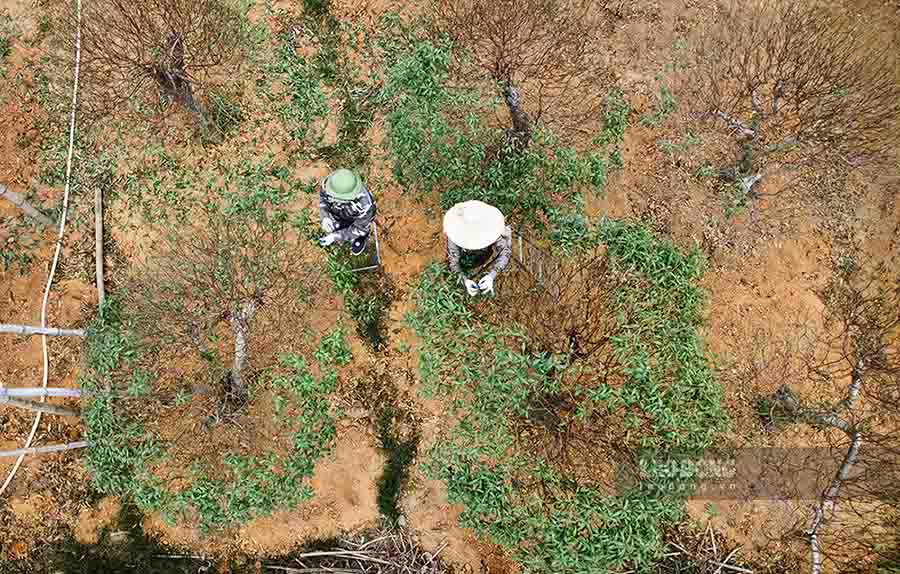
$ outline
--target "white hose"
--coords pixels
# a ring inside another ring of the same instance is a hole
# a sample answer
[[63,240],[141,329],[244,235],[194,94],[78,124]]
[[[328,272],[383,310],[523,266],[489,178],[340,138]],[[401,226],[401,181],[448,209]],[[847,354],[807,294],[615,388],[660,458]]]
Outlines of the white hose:
[[[54,255],[50,271],[43,295],[41,315],[41,327],[47,327],[47,309],[50,291],[54,278],[61,252],[67,219],[74,148],[75,126],[80,69],[81,43],[81,0],[76,0],[77,12],[76,47],[73,88],[69,130],[69,143],[66,170],[66,177],[62,211],[60,219],[58,236]],[[47,335],[42,335],[43,369],[42,387],[47,389],[49,376],[49,356],[47,342]],[[14,466],[0,489],[0,495],[3,494],[18,470],[26,455],[23,453],[18,457]],[[41,413],[37,412],[30,433],[23,448],[30,448],[41,419]],[[45,402],[46,397],[41,397],[41,402]]]

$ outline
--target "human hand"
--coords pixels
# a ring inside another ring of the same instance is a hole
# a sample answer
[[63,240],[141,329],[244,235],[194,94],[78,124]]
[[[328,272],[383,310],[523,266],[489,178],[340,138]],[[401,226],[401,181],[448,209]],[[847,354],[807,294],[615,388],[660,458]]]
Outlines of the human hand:
[[483,277],[478,283],[478,287],[482,292],[494,294],[494,278],[488,275]]
[[319,242],[322,247],[326,247],[333,244],[338,238],[337,234],[333,233],[328,233],[330,234],[324,236],[319,239]]
[[335,221],[324,216],[321,220],[321,226],[323,230],[327,233],[331,233],[335,231],[336,227]]
[[476,296],[479,292],[479,288],[477,283],[469,279],[464,279],[464,283],[468,293],[471,296]]

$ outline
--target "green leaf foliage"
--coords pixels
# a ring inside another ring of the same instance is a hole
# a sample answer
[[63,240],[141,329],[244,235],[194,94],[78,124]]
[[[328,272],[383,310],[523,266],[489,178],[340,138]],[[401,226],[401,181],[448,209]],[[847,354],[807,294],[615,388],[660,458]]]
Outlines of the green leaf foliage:
[[448,81],[454,47],[447,41],[420,40],[408,31],[396,33],[401,37],[385,43],[386,63],[385,82],[381,97],[383,106],[389,110],[386,115],[387,141],[395,178],[404,188],[423,193],[438,193],[445,209],[458,202],[476,199],[495,205],[510,218],[526,223],[542,223],[542,216],[557,217],[558,210],[572,210],[581,214],[581,194],[587,190],[602,192],[610,162],[609,145],[617,145],[621,140],[628,105],[616,94],[607,118],[598,118],[596,149],[580,152],[561,143],[558,137],[538,125],[525,149],[511,149],[506,142],[506,132],[488,120],[506,113],[498,94],[450,87]]
[[330,367],[350,362],[350,350],[340,329],[323,337],[315,356],[323,369],[320,378],[312,375],[304,358],[296,355],[281,356],[281,369],[262,384],[280,394],[283,409],[290,407],[292,416],[281,419],[291,430],[291,449],[285,456],[270,452],[249,455],[230,453],[221,455],[226,476],[212,477],[202,465],[194,465],[187,486],[176,489],[151,473],[153,466],[166,457],[166,444],[145,430],[139,408],[129,407],[136,399],[151,400],[155,375],[139,365],[140,355],[128,322],[114,297],[101,308],[98,317],[88,330],[87,344],[88,374],[82,377],[81,384],[88,396],[83,413],[87,439],[90,443],[86,464],[97,491],[106,494],[123,495],[146,512],[159,511],[173,523],[192,510],[198,516],[201,529],[206,530],[245,522],[253,518],[291,507],[314,496],[306,480],[313,475],[316,462],[331,451],[337,431],[329,397],[336,389],[337,373]]
[[[571,357],[531,352],[528,335],[514,328],[489,327],[475,318],[464,296],[442,268],[434,265],[423,274],[416,296],[416,309],[407,318],[419,337],[419,374],[426,394],[444,399],[455,423],[427,454],[425,473],[446,483],[450,501],[465,507],[459,521],[511,550],[527,573],[580,573],[649,568],[662,552],[662,528],[683,516],[684,488],[668,490],[665,475],[652,464],[642,466],[643,483],[626,484],[614,492],[562,472],[560,467],[536,454],[521,438],[522,423],[532,417],[536,398],[557,396],[567,384],[567,374],[578,369]],[[588,241],[605,245],[611,266],[624,279],[612,302],[621,317],[613,344],[625,384],[614,386],[592,380],[569,392],[577,399],[579,413],[594,412],[639,423],[641,432],[622,438],[622,447],[640,457],[648,452],[676,450],[692,455],[700,454],[725,427],[720,388],[715,382],[698,334],[703,297],[696,284],[702,272],[698,253],[685,254],[637,224],[606,220],[585,233]]]

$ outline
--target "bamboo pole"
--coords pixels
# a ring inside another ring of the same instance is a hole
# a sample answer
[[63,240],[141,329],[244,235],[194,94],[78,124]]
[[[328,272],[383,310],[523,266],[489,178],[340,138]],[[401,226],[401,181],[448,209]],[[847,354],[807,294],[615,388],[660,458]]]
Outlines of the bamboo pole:
[[53,445],[42,447],[32,447],[9,451],[0,451],[0,458],[18,456],[53,453],[88,447],[88,441],[78,441],[72,443]]
[[78,398],[82,395],[80,389],[56,388],[0,388],[0,401],[5,397],[33,398],[46,397],[55,397]]
[[95,191],[95,255],[96,277],[96,285],[98,293],[98,298],[100,306],[104,304],[105,298],[103,244],[103,227],[102,204],[102,187],[97,185]]
[[67,329],[48,327],[31,326],[11,324],[0,324],[0,333],[8,333],[22,335],[37,335],[60,336],[65,336],[84,337],[86,333],[82,329]]
[[46,226],[53,226],[54,222],[45,215],[39,211],[19,194],[11,191],[4,185],[0,183],[0,197],[7,200],[12,203],[24,213],[28,216],[40,223]]
[[45,403],[39,403],[8,397],[2,397],[0,400],[0,405],[7,405],[40,413],[62,416],[79,417],[79,414],[73,410]]
[[[60,215],[59,231],[47,281],[44,291],[41,308],[41,326],[46,328],[47,310],[50,291],[57,268],[62,248],[68,214],[74,149],[81,56],[81,39],[82,9],[81,0],[76,0],[76,11],[77,17],[75,59],[71,108],[70,110],[68,151],[66,165],[66,181],[63,194],[62,211]],[[42,344],[43,366],[42,387],[47,388],[49,375],[49,354],[46,335],[42,335]],[[0,496],[4,493],[15,476],[24,459],[25,454],[20,454],[0,488]],[[23,448],[29,448],[36,434],[41,418],[41,413],[37,412]]]

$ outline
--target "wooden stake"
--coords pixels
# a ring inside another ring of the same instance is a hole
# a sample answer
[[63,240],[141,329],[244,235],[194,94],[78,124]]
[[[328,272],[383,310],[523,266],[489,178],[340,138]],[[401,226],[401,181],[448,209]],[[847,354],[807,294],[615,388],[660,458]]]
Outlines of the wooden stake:
[[9,451],[0,451],[0,458],[26,455],[37,454],[42,454],[58,452],[88,447],[88,444],[85,440],[72,443],[53,445],[42,447],[32,447]]
[[37,335],[60,336],[65,336],[84,337],[86,333],[82,329],[67,329],[48,327],[31,326],[11,324],[0,324],[0,333],[8,333],[22,335]]
[[46,226],[53,226],[54,222],[38,210],[26,200],[21,195],[11,191],[4,185],[0,183],[0,198],[6,199],[12,203],[24,213],[28,216],[40,223]]
[[105,299],[103,244],[103,227],[102,204],[102,187],[97,185],[95,191],[95,255],[96,277],[96,285],[98,294],[99,306],[103,306]]

